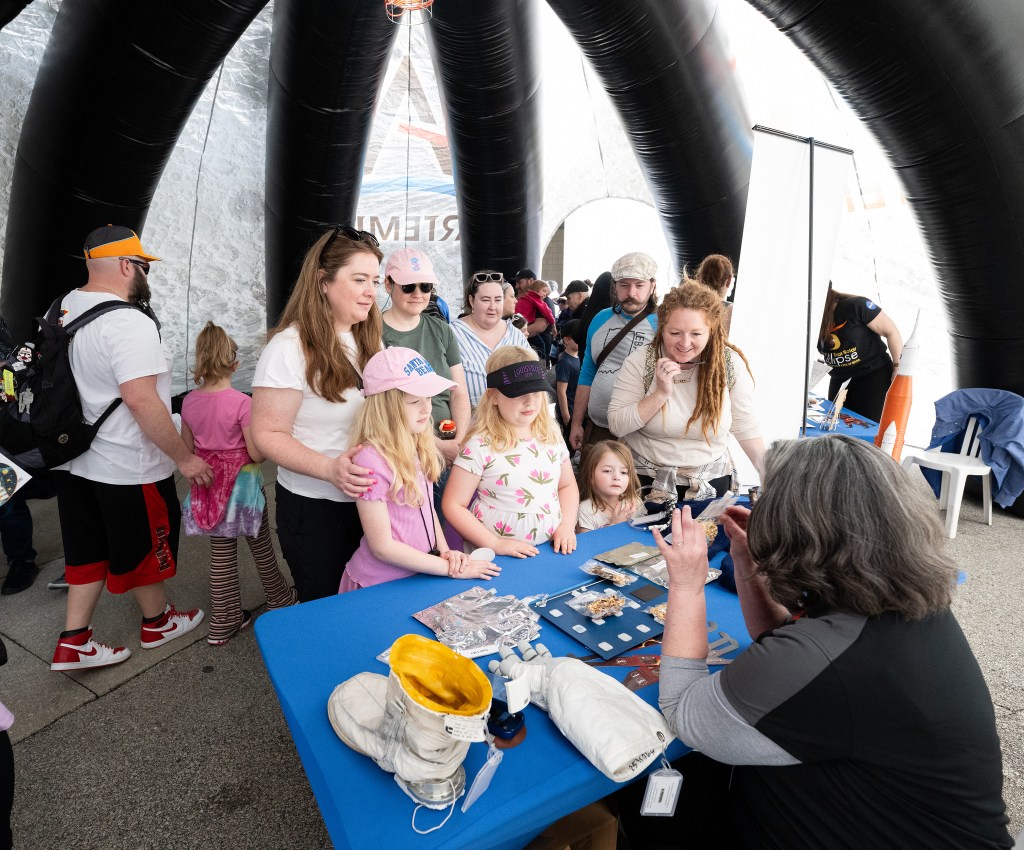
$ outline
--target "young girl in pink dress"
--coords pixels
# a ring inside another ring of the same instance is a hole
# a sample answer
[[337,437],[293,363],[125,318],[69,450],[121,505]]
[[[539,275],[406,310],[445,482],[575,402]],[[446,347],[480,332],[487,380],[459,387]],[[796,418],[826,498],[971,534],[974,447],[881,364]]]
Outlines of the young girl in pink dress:
[[538,546],[550,540],[555,551],[566,555],[576,549],[575,525],[579,506],[579,493],[564,441],[549,412],[546,374],[534,351],[515,346],[503,346],[487,359],[487,388],[476,409],[476,419],[455,462],[441,504],[446,519],[470,546],[491,548],[495,553],[523,558],[538,554]]
[[250,423],[251,398],[231,387],[231,376],[238,367],[236,343],[223,329],[209,321],[197,337],[193,376],[198,388],[185,397],[182,407],[182,436],[188,446],[212,467],[215,477],[211,487],[193,485],[182,506],[184,530],[188,535],[208,535],[211,539],[210,593],[211,613],[207,643],[221,647],[252,622],[253,612],[241,608],[236,539],[244,536],[252,553],[270,609],[293,605],[297,598],[281,574],[271,540],[260,464],[264,458],[252,442]]
[[432,487],[443,467],[434,442],[431,415],[431,397],[455,386],[454,382],[440,377],[420,354],[408,348],[391,347],[371,357],[363,371],[363,393],[366,399],[357,416],[353,443],[364,446],[352,462],[370,470],[375,483],[355,502],[364,533],[359,547],[346,566],[338,589],[341,593],[422,573],[469,579],[489,579],[501,570],[491,562],[472,560],[462,552],[449,549],[433,505]]

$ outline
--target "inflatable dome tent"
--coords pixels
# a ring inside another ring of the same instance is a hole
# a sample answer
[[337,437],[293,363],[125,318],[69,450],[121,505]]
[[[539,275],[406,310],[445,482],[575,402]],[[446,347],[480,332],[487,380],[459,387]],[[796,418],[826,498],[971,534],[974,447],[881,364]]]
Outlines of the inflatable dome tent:
[[[813,61],[881,143],[900,179],[929,249],[946,308],[957,384],[1024,391],[1024,157],[1024,64],[1018,47],[1024,31],[1024,5],[993,0],[864,0],[853,5],[806,0],[749,0]],[[136,5],[122,0],[60,3],[34,80],[13,166],[0,309],[16,332],[85,273],[79,258],[82,235],[96,225],[116,220],[140,230],[185,121],[233,46],[268,3],[263,0]],[[713,0],[547,0],[596,71],[619,115],[661,218],[677,268],[710,252],[739,250],[750,155],[750,128],[722,43]],[[265,244],[267,322],[274,322],[305,247],[325,224],[354,218],[370,128],[389,52],[398,32],[376,0],[277,0],[273,7],[266,131]],[[508,272],[538,262],[541,250],[537,22],[540,0],[437,0],[425,28],[437,71],[450,142],[463,267],[494,265]],[[12,0],[0,4],[0,23],[9,24],[29,4]]]

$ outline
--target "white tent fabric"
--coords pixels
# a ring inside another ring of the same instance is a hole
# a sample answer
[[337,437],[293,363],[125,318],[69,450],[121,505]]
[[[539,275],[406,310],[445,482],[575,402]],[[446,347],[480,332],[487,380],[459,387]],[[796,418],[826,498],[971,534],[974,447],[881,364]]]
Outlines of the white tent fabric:
[[740,258],[740,269],[730,339],[742,349],[754,367],[756,405],[765,442],[796,437],[805,407],[804,378],[816,353],[807,332],[809,320],[815,337],[833,263],[850,160],[850,155],[815,146],[813,161],[813,233],[812,300],[808,300],[808,268],[811,244],[811,147],[810,143],[757,131]]

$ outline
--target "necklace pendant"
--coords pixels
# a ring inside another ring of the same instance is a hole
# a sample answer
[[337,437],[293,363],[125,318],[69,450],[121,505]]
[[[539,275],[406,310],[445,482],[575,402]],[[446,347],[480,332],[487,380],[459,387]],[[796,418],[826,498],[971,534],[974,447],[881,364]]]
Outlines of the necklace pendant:
[[440,556],[440,551],[435,547],[430,550],[429,554],[435,556]]

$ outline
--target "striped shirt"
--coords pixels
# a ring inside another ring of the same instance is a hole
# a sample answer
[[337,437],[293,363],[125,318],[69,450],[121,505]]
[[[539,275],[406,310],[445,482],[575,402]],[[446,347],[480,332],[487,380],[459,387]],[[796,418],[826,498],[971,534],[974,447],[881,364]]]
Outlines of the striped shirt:
[[459,346],[471,407],[475,409],[486,389],[486,361],[495,349],[509,344],[529,349],[529,345],[523,332],[516,328],[509,322],[505,322],[506,328],[505,334],[494,349],[489,348],[462,319],[456,318],[451,324]]

